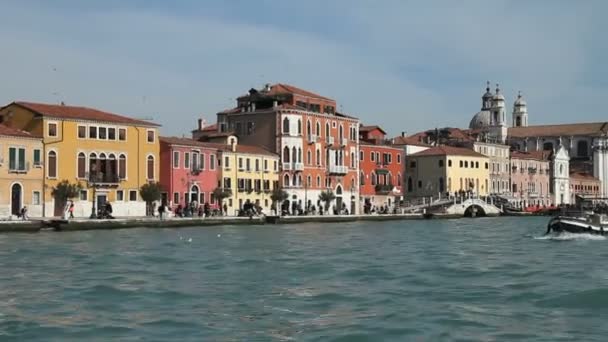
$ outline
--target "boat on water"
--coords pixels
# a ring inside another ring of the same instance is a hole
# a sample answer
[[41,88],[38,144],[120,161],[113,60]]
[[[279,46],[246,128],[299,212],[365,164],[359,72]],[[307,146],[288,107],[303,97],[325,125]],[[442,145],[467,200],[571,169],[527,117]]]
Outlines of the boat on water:
[[558,233],[562,232],[577,233],[583,233],[601,235],[608,235],[608,217],[604,214],[590,213],[592,214],[587,214],[572,216],[556,216],[549,221],[547,228],[547,234],[554,232]]

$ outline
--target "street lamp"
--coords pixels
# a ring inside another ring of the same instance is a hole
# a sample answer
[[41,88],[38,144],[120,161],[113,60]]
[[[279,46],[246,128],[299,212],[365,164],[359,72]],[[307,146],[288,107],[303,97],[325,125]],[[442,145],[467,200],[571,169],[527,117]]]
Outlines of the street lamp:
[[94,175],[89,172],[86,172],[85,175],[86,176],[87,188],[92,188],[93,193],[92,196],[92,209],[89,219],[93,219],[97,218],[96,201],[96,188],[97,184],[95,178],[94,180]]

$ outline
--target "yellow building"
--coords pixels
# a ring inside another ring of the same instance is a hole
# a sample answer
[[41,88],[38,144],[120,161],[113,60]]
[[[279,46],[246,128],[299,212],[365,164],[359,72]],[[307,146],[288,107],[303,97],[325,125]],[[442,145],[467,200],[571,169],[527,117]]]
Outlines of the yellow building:
[[42,217],[42,201],[43,179],[42,156],[43,144],[41,139],[27,132],[10,128],[0,123],[0,219],[11,217],[15,218],[23,206],[27,207],[27,215],[31,217]]
[[93,205],[98,208],[108,201],[112,202],[114,216],[145,216],[145,204],[140,197],[139,188],[145,183],[159,180],[159,156],[158,125],[94,109],[83,107],[22,102],[14,102],[0,109],[0,122],[12,128],[23,130],[42,138],[43,143],[44,189],[42,196],[43,211],[46,217],[63,215],[64,205],[51,197],[52,189],[62,180],[83,185],[84,189],[75,201],[75,217],[87,217],[91,214]]
[[271,193],[278,185],[279,174],[278,170],[279,156],[261,147],[245,145],[239,145],[236,137],[232,136],[227,139],[228,145],[218,144],[221,156],[218,160],[221,165],[221,185],[226,189],[230,189],[233,195],[224,201],[228,210],[228,215],[238,215],[239,209],[242,209],[244,204],[249,201],[262,207],[264,213],[269,214],[272,206]]
[[488,194],[489,178],[489,158],[470,149],[446,146],[438,146],[407,156],[406,161],[406,196],[411,197],[444,196],[448,193],[452,195],[461,191],[470,192],[476,195],[484,196]]

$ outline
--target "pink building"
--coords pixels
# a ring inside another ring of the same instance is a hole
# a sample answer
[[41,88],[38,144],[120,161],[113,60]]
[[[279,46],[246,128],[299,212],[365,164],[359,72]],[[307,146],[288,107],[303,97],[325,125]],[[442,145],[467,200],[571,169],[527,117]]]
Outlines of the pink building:
[[513,151],[511,154],[511,180],[512,192],[516,206],[520,208],[525,208],[531,206],[547,206],[552,205],[550,189],[550,151],[539,151],[527,152]]
[[186,138],[166,137],[160,137],[160,182],[163,188],[162,201],[172,207],[194,201],[200,204],[216,204],[211,192],[218,187],[219,171],[217,155],[218,150],[216,144],[205,143]]

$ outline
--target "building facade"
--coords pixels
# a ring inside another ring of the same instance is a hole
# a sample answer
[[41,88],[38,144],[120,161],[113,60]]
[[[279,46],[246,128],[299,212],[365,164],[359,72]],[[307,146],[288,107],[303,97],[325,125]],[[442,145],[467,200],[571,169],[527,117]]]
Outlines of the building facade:
[[228,215],[237,216],[245,203],[249,202],[262,208],[265,214],[271,213],[273,203],[271,197],[272,191],[279,186],[279,156],[263,148],[256,146],[240,145],[236,137],[232,136],[229,140],[229,144],[215,144],[219,151],[218,161],[220,166],[220,184],[222,188],[230,190],[231,196],[224,200]]
[[437,146],[414,154],[406,156],[406,188],[405,192],[407,197],[450,196],[467,193],[472,195],[487,196],[488,192],[490,175],[489,168],[489,157],[469,149],[449,146]]
[[25,206],[30,217],[42,217],[42,210],[43,177],[42,154],[43,148],[42,139],[27,132],[11,128],[0,123],[0,218],[17,217],[21,209]]
[[484,155],[488,156],[490,165],[490,182],[488,192],[493,195],[500,195],[508,198],[511,194],[511,181],[510,162],[509,158],[510,154],[509,146],[502,144],[498,144],[489,142],[475,141],[472,144],[473,150]]
[[217,208],[217,202],[213,196],[213,192],[218,186],[220,175],[218,157],[219,151],[217,146],[186,138],[166,137],[160,137],[160,182],[163,189],[161,200],[164,204],[174,208],[180,205],[184,206],[191,203],[203,205],[208,203],[212,208]]
[[554,203],[550,190],[550,186],[551,178],[550,157],[548,151],[524,152],[514,151],[511,155],[511,176],[513,202],[510,203],[517,208],[525,208],[529,206],[548,206]]
[[84,188],[74,202],[75,206],[74,215],[78,217],[88,217],[108,201],[112,203],[114,216],[146,216],[146,203],[140,198],[139,189],[144,183],[159,181],[159,156],[158,125],[146,121],[136,120],[123,116],[85,107],[22,102],[14,102],[0,109],[0,117],[3,123],[12,128],[23,130],[42,138],[43,143],[44,189],[42,199],[44,216],[62,216],[65,210],[65,204],[55,200],[51,194],[54,187],[64,179],[72,183],[80,183]]
[[374,208],[378,209],[386,206],[390,210],[400,203],[403,194],[402,188],[404,165],[403,160],[404,150],[399,146],[394,146],[388,143],[385,138],[386,133],[379,126],[361,126],[359,130],[360,138],[359,154],[360,208],[361,212],[366,213],[370,213]]
[[336,112],[337,105],[334,100],[285,84],[266,85],[262,90],[251,89],[248,94],[237,98],[237,107],[217,114],[217,133],[232,132],[237,135],[242,144],[260,146],[279,155],[281,159],[280,168],[280,185],[290,195],[286,204],[292,214],[320,207],[319,194],[329,189],[337,196],[331,206],[346,209],[351,213],[358,213],[359,194],[358,149],[358,119]]
[[601,182],[596,178],[589,174],[583,173],[579,173],[575,172],[570,174],[570,203],[572,204],[577,203],[577,197],[581,199],[587,199],[595,202],[597,198],[601,197]]
[[570,177],[570,158],[567,151],[564,146],[560,146],[551,158],[551,174],[550,191],[553,195],[553,203],[557,205],[570,204],[570,183],[569,185]]

